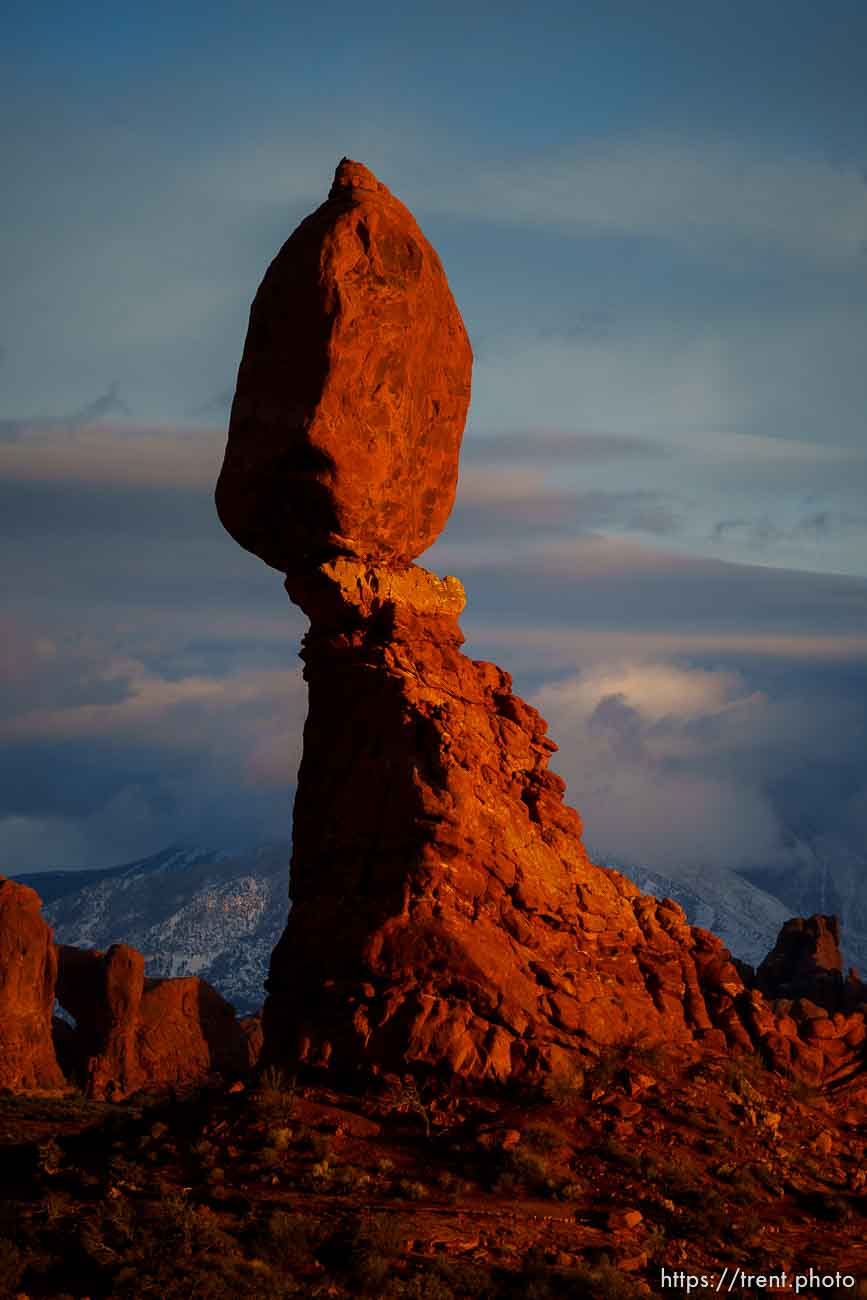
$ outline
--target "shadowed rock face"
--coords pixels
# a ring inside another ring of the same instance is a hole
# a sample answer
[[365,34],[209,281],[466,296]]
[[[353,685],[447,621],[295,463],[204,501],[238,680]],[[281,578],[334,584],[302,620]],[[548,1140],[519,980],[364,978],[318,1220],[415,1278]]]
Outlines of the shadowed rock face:
[[774,948],[756,970],[755,984],[768,998],[779,999],[805,998],[829,1011],[848,1010],[867,1002],[867,989],[852,970],[847,980],[843,978],[839,919],[835,916],[814,915],[808,918],[793,918],[783,925]]
[[340,553],[381,561],[409,562],[433,543],[446,522],[456,491],[459,449],[470,396],[472,355],[467,335],[437,255],[406,208],[364,167],[345,158],[338,167],[328,200],[299,226],[271,263],[253,303],[231,416],[228,444],[215,498],[221,522],[239,543],[282,572],[297,571]]
[[145,978],[143,955],[129,945],[117,944],[105,952],[60,946],[56,996],[62,1007],[77,1020],[75,1031],[61,1030],[64,1057],[89,1096],[117,1100],[142,1087],[196,1082],[212,1071],[235,1073],[247,1068],[247,1052],[232,1008],[214,989],[197,977],[158,980]]
[[64,1082],[55,1054],[52,1038],[53,993],[56,973],[56,957],[50,928],[40,914],[41,901],[35,890],[0,876],[0,1086],[15,1089],[48,1089],[61,1087]]

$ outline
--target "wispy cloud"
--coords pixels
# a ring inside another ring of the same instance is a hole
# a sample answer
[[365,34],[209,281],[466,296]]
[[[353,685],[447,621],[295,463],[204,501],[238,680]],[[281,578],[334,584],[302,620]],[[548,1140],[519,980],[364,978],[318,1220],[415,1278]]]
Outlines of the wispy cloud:
[[508,166],[480,165],[474,177],[462,177],[461,189],[437,183],[426,198],[427,205],[482,219],[527,225],[569,233],[650,236],[707,249],[709,242],[728,248],[737,240],[822,261],[861,259],[867,249],[867,186],[862,167],[835,165],[824,158],[765,151],[740,138],[680,136],[647,132],[617,138],[609,135],[577,141],[573,149],[512,160]]
[[[467,436],[462,453],[463,460],[471,465],[475,462],[518,464],[546,462],[550,464],[573,463],[577,465],[607,463],[612,461],[652,459],[669,456],[672,450],[660,442],[624,433],[603,433],[529,428],[523,432],[514,431],[500,432],[485,437]],[[461,480],[462,486],[467,476],[463,474]]]
[[215,485],[225,447],[226,431],[212,426],[208,428],[88,426],[63,422],[60,430],[56,422],[29,421],[16,442],[0,443],[0,478],[15,482],[89,484],[104,486],[142,486],[148,488],[204,488]]

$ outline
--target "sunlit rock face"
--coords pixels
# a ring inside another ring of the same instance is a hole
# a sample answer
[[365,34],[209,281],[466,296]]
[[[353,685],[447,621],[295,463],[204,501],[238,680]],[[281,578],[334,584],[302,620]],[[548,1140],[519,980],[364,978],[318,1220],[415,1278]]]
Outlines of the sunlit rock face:
[[0,876],[0,1087],[15,1089],[50,1089],[62,1086],[64,1082],[55,1054],[52,1038],[52,1013],[57,963],[51,930],[41,915],[41,899],[31,888]]
[[225,527],[244,545],[287,574],[285,590],[311,621],[301,652],[310,701],[295,799],[290,918],[272,956],[262,1023],[262,1064],[314,1066],[337,1073],[415,1069],[478,1082],[539,1081],[627,1039],[661,1044],[685,1061],[705,1053],[757,1050],[781,1068],[819,1081],[861,1068],[863,1016],[856,1012],[817,1030],[806,1011],[768,1003],[717,937],[688,923],[678,904],[644,895],[624,875],[591,864],[582,843],[580,817],[564,803],[565,783],[547,768],[555,746],[539,713],[513,694],[508,673],[462,654],[463,585],[412,564],[446,522],[455,489],[458,448],[469,396],[471,353],[439,261],[406,209],[363,167],[343,160],[328,201],[299,227],[270,268],[254,302],[217,499]]
[[295,230],[269,267],[254,300],[232,410],[226,454],[216,493],[220,521],[239,543],[282,572],[297,571],[340,553],[379,562],[409,563],[435,541],[447,520],[456,491],[459,449],[469,402],[472,355],[468,337],[439,259],[410,212],[361,164],[345,159],[338,166],[328,199]]

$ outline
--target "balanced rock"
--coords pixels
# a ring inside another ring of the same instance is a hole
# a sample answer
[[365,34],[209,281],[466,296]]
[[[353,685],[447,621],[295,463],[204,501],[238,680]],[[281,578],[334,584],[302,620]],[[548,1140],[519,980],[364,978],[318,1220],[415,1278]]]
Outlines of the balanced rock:
[[17,1090],[61,1088],[65,1084],[56,1057],[52,1039],[52,1021],[56,960],[51,930],[40,913],[41,901],[34,889],[0,876],[0,1086]]
[[297,571],[339,554],[406,564],[433,543],[446,522],[456,491],[459,449],[470,396],[472,354],[468,338],[439,259],[408,210],[362,165],[345,158],[338,166],[328,199],[296,229],[269,267],[253,303],[232,411],[225,459],[215,495],[222,524],[240,544],[282,572]]
[[832,1038],[798,1004],[775,1011],[713,934],[689,924],[677,903],[645,896],[624,875],[592,865],[582,843],[580,817],[564,803],[565,782],[547,769],[554,745],[538,712],[513,694],[507,672],[461,654],[462,585],[411,563],[443,528],[454,495],[459,443],[469,396],[471,350],[437,258],[409,214],[365,168],[343,160],[328,201],[299,227],[270,267],[253,305],[217,497],[220,519],[241,544],[287,574],[286,591],[311,620],[301,651],[310,698],[295,803],[289,922],[272,955],[262,1018],[262,1065],[322,1067],[343,1074],[359,1070],[401,1075],[408,1069],[482,1081],[540,1081],[628,1040],[665,1045],[681,1057],[759,1050],[770,1064],[810,1079],[839,1078],[863,1068],[863,1015],[835,1018]]
[[88,1096],[118,1100],[143,1087],[197,1082],[213,1071],[231,1073],[244,1071],[248,1057],[232,1007],[211,986],[197,977],[146,979],[142,954],[127,945],[116,944],[105,953],[61,946],[56,999],[76,1021],[73,1039],[63,1032],[64,1059],[73,1062],[76,1075]]

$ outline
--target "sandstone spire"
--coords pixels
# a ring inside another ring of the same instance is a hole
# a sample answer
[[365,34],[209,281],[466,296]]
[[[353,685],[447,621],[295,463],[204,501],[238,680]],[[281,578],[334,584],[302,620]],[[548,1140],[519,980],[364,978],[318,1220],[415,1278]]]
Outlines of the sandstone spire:
[[51,930],[41,915],[41,901],[36,892],[29,887],[0,876],[0,1087],[15,1089],[47,1089],[61,1087],[64,1082],[56,1057],[52,1039],[52,1013],[57,961]]

